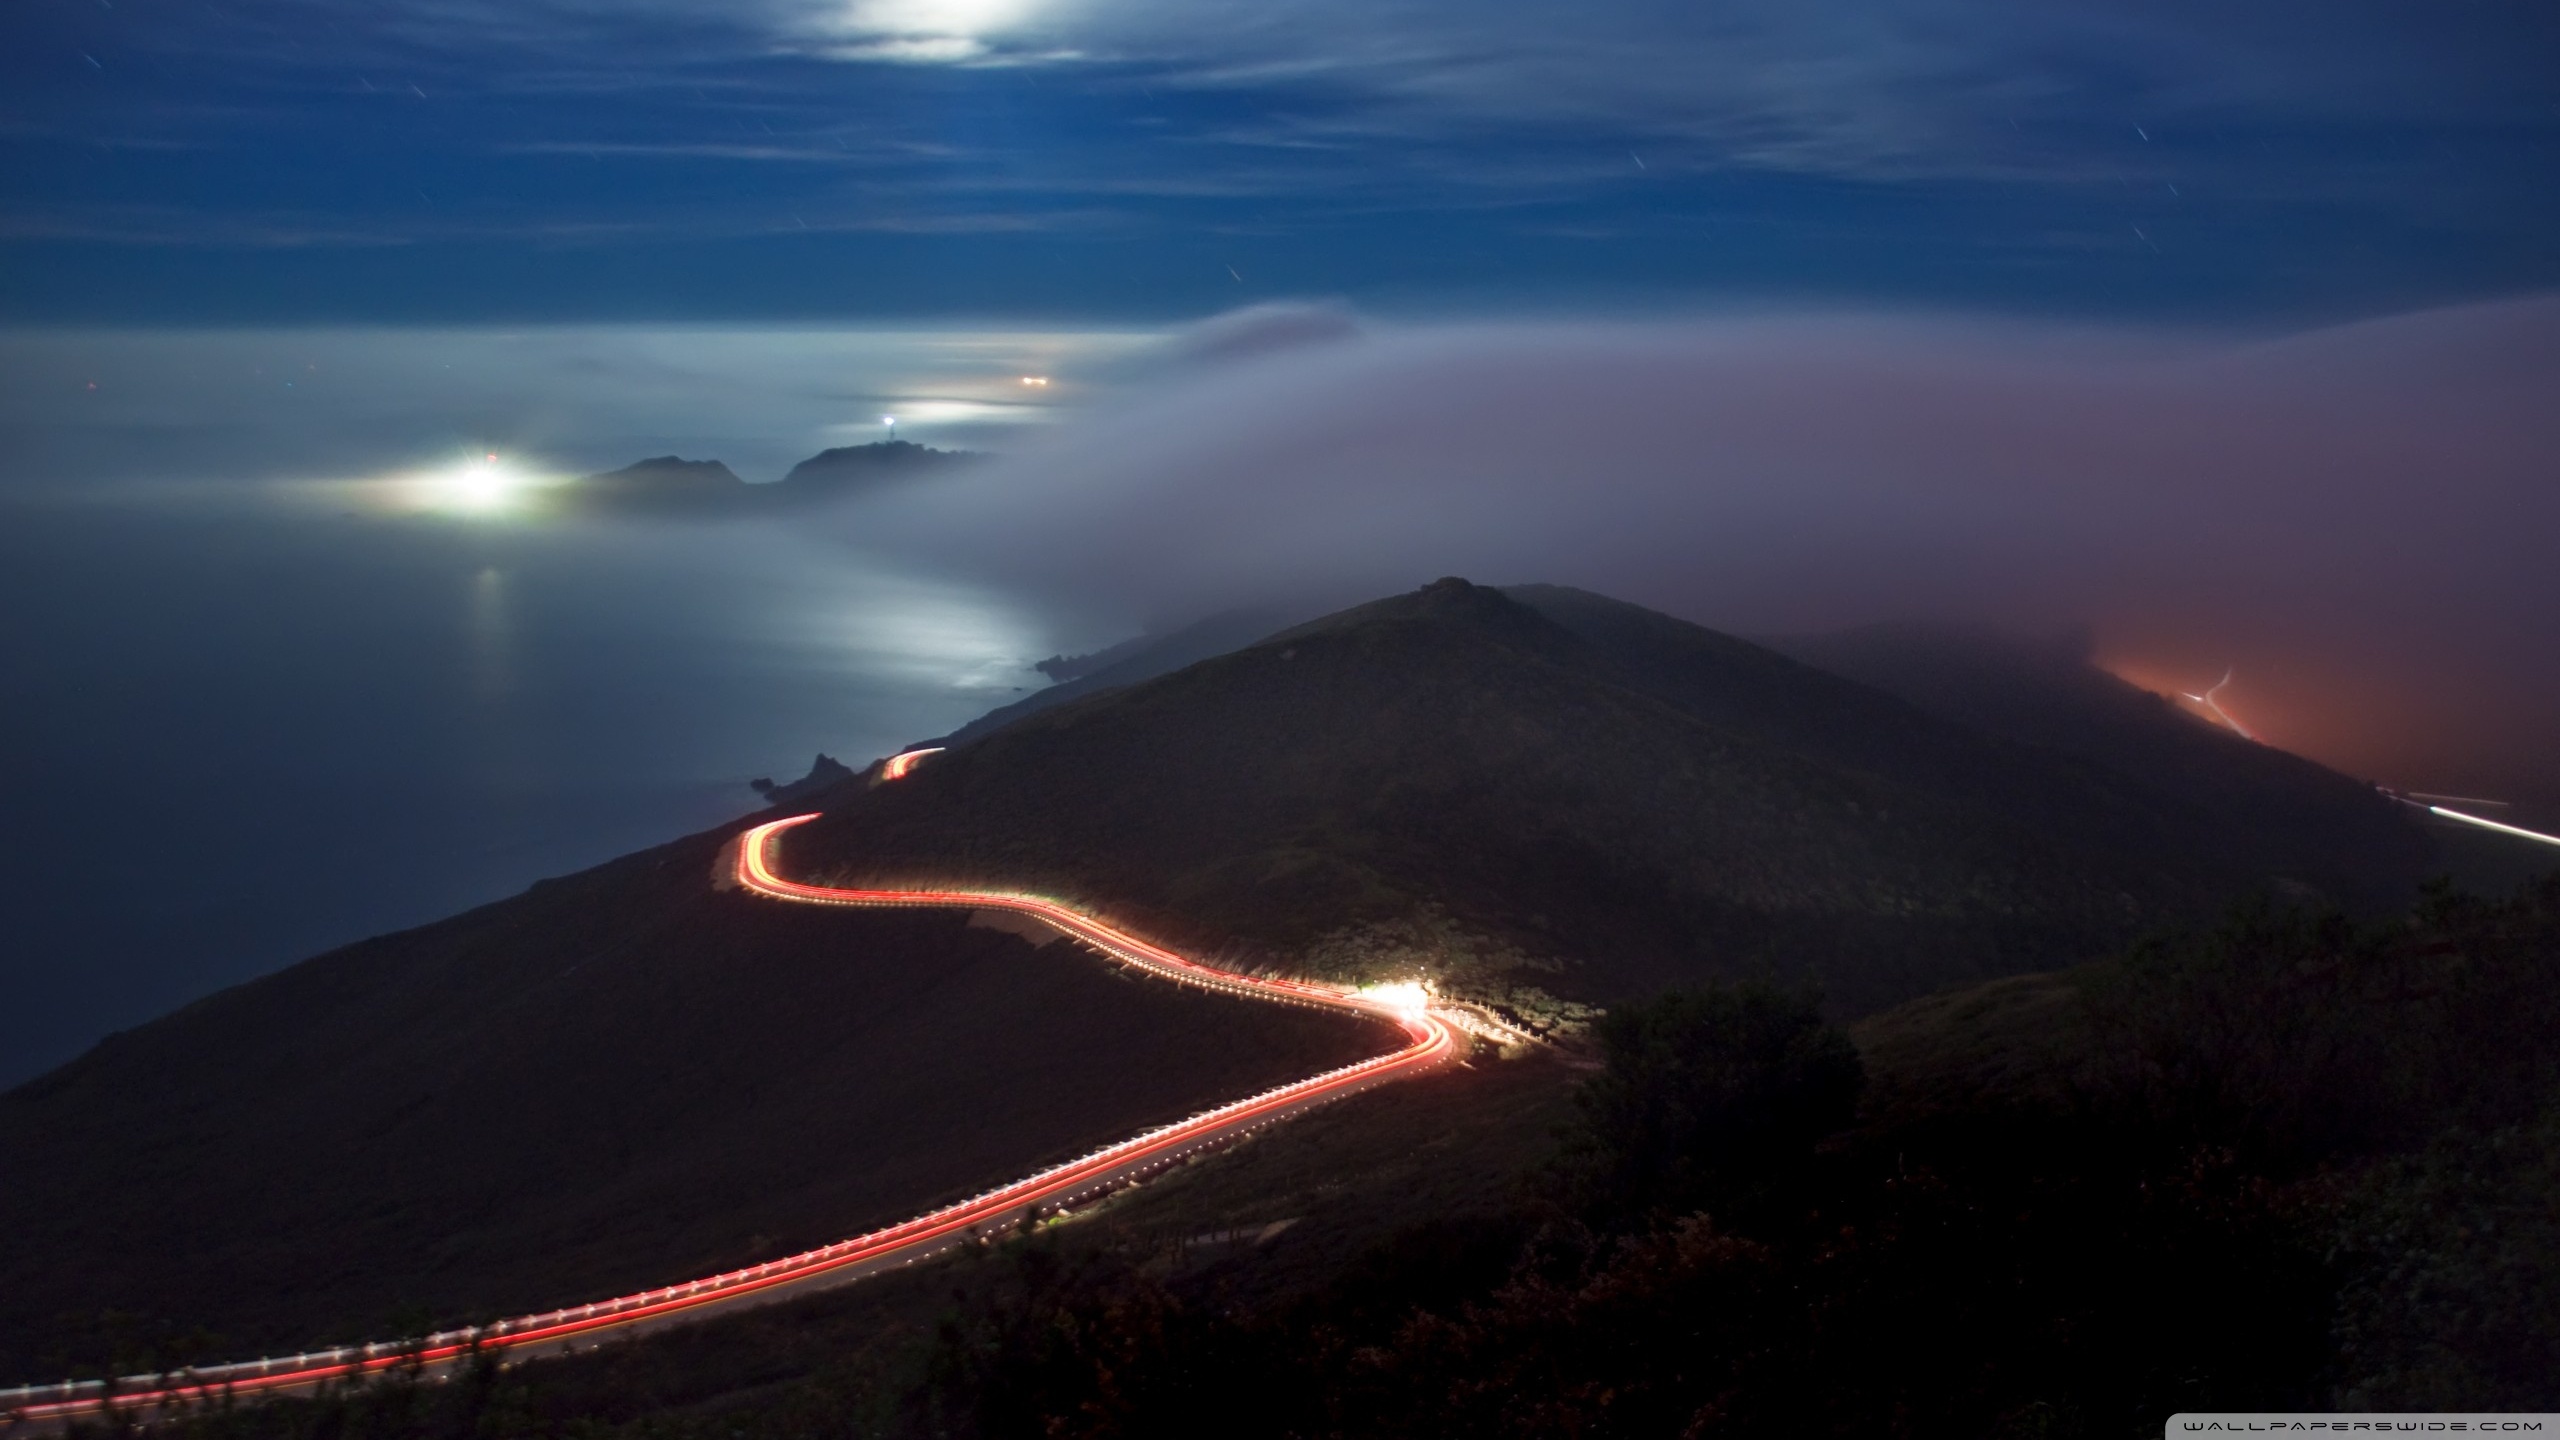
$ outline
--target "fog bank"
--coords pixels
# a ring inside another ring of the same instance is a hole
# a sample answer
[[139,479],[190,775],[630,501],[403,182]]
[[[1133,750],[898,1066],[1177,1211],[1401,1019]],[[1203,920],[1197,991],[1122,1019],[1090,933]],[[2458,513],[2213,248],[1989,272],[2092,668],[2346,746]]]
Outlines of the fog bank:
[[1770,633],[1920,617],[2044,631],[2086,621],[2125,671],[2202,685],[2235,667],[2226,701],[2271,739],[2370,777],[2409,785],[2560,786],[2547,738],[2560,731],[2560,575],[2550,552],[2560,532],[2560,300],[2541,298],[2405,316],[2277,339],[2063,329],[1965,320],[1825,316],[1634,324],[1362,325],[1275,309],[1220,321],[1154,384],[1041,437],[986,471],[862,510],[856,539],[1076,604],[1172,618],[1259,593],[1362,595],[1409,587],[1441,574],[1582,584],[1735,632]]

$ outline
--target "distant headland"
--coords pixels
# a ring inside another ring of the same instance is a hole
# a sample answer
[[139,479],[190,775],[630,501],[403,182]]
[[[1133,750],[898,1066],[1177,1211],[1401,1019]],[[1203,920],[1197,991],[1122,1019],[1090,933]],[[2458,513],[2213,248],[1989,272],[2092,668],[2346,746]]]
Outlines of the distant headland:
[[679,515],[724,515],[803,506],[838,499],[968,464],[984,457],[974,452],[939,450],[907,441],[891,441],[828,449],[797,464],[781,480],[769,483],[748,483],[718,459],[689,460],[672,454],[644,459],[621,469],[584,476],[550,492],[559,508],[586,513],[637,513]]

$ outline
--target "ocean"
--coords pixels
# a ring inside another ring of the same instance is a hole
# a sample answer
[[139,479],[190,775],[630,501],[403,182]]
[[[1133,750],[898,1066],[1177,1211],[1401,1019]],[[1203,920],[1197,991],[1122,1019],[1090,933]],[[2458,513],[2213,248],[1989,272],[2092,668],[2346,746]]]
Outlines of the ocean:
[[596,331],[526,337],[494,334],[15,335],[0,344],[0,698],[0,1086],[67,1062],[104,1035],[336,945],[428,921],[757,808],[751,778],[796,779],[820,750],[855,764],[956,726],[1042,682],[1032,659],[1116,635],[863,549],[858,518],[828,513],[756,522],[567,522],[437,504],[439,479],[489,447],[549,473],[578,473],[668,451],[726,459],[754,481],[827,444],[860,443],[886,405],[907,404],[906,438],[975,449],[1040,416],[982,413],[1016,368],[1084,352],[1058,337],[723,335]]

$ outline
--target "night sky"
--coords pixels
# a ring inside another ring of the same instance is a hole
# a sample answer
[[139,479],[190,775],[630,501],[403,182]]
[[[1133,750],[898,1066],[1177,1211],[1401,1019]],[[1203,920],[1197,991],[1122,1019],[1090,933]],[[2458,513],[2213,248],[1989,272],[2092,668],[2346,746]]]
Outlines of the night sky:
[[20,0],[0,22],[1,319],[143,323],[862,317],[1189,317],[1275,296],[1336,295],[1394,314],[1815,300],[2170,318],[2343,317],[2550,286],[2560,268],[2560,12],[2523,0],[2272,0],[2246,5],[1877,0],[1854,5],[1181,0],[630,0],[375,0]]
[[[17,0],[0,12],[0,692],[0,1084],[222,985],[732,816],[820,749],[859,763],[1017,697],[1032,663],[1247,600],[1311,612],[1435,579],[1582,584],[1745,636],[1909,620],[2096,637],[2097,659],[2163,693],[2212,686],[2267,739],[2367,780],[2511,800],[2503,815],[2560,824],[2560,10],[2538,0],[1873,0],[1845,6],[1398,0]],[[898,436],[996,457],[963,475],[782,520],[682,527],[446,505],[485,487],[484,456],[526,490],[672,452],[767,482],[820,449],[879,440]],[[114,864],[146,835],[166,861],[139,896]]]

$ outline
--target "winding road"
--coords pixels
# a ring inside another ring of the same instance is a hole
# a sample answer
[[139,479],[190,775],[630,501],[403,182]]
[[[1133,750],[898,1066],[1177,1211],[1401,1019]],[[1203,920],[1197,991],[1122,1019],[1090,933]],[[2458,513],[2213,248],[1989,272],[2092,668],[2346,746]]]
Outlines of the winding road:
[[[404,1367],[434,1372],[494,1352],[510,1359],[590,1348],[604,1340],[811,1293],[992,1238],[1017,1224],[1084,1204],[1200,1151],[1318,1105],[1441,1065],[1459,1053],[1456,1035],[1412,986],[1367,993],[1225,971],[1176,954],[1054,901],[1026,895],[963,891],[845,889],[801,883],[775,873],[775,852],[784,833],[817,817],[813,813],[759,824],[738,836],[731,873],[739,887],[780,901],[853,907],[952,907],[1024,914],[1126,965],[1167,980],[1250,999],[1347,1012],[1395,1024],[1408,1042],[1391,1053],[1302,1079],[1149,1131],[894,1226],[744,1269],[632,1294],[412,1339],[196,1368],[184,1373],[0,1389],[0,1430],[35,1430],[111,1409],[129,1415],[200,1402],[304,1392]],[[905,775],[922,756],[911,751],[884,764],[883,780]]]

